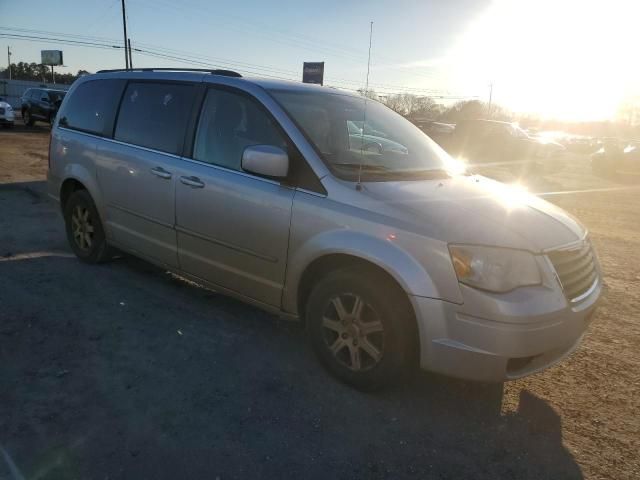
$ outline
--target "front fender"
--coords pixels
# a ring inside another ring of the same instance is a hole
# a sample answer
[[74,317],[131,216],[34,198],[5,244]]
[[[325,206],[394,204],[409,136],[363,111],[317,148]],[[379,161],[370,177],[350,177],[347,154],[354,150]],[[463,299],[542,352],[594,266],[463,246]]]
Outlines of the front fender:
[[298,288],[303,274],[308,266],[316,260],[324,256],[335,254],[349,255],[369,262],[381,268],[394,278],[407,294],[436,298],[440,298],[439,292],[426,269],[407,252],[390,240],[386,240],[357,231],[342,229],[338,229],[323,232],[308,239],[291,253],[288,262],[283,299],[283,307],[285,311],[297,312]]

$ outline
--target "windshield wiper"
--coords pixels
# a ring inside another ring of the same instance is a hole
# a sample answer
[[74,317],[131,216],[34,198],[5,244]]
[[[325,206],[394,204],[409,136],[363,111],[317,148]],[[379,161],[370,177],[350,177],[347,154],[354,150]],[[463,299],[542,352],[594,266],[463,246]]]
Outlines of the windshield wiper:
[[451,175],[447,170],[443,169],[422,169],[418,170],[408,170],[394,171],[398,176],[407,177],[416,177],[432,179],[447,178],[451,176]]
[[443,169],[414,169],[402,170],[390,169],[389,167],[378,165],[351,163],[333,163],[334,166],[342,168],[347,168],[353,170],[357,170],[361,167],[363,172],[386,176],[388,177],[409,178],[434,179],[447,178],[451,176],[450,173]]
[[342,168],[358,170],[358,169],[362,168],[363,171],[376,172],[390,172],[389,168],[381,165],[364,164],[356,163],[332,163],[333,166]]

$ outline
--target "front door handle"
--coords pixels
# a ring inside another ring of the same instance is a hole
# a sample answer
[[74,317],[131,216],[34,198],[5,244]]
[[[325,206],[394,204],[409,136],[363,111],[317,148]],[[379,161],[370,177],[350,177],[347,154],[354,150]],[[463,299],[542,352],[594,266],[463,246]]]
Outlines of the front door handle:
[[161,178],[166,179],[171,179],[172,175],[171,173],[167,171],[160,167],[156,167],[151,169],[151,173]]
[[191,187],[196,188],[202,188],[206,185],[197,177],[192,176],[188,177],[182,176],[180,178],[180,182]]

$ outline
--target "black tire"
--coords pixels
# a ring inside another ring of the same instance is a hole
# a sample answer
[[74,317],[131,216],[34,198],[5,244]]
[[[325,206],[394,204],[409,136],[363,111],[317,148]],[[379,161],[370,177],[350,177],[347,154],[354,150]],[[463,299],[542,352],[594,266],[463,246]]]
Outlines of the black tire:
[[[311,344],[323,366],[340,380],[360,390],[370,391],[386,387],[403,379],[411,372],[415,357],[416,332],[414,318],[406,294],[393,283],[376,272],[355,268],[331,272],[317,283],[311,293],[306,306],[306,322]],[[350,312],[351,322],[336,322],[340,317],[335,304],[337,297],[344,311]],[[352,314],[356,304],[356,297],[361,299],[362,308],[359,322],[354,322]],[[378,352],[378,359],[368,352]],[[332,353],[331,347],[335,348],[336,354]],[[376,329],[381,325],[382,331]],[[363,334],[369,330],[373,333]],[[344,345],[340,346],[339,338]],[[360,353],[354,354],[355,349]],[[339,333],[341,327],[344,331]]]
[[35,121],[29,111],[30,110],[24,110],[23,113],[23,121],[26,126],[30,126],[30,127],[34,125]]
[[64,215],[67,238],[73,252],[81,261],[92,264],[104,262],[111,258],[112,253],[107,241],[99,214],[89,193],[85,190],[77,190],[72,193],[64,206]]

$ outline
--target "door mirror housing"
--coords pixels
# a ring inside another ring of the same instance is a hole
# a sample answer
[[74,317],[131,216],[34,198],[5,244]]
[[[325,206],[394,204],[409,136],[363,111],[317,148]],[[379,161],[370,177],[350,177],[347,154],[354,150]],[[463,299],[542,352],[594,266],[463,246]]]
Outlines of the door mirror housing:
[[288,154],[281,148],[270,145],[256,145],[245,148],[242,157],[242,170],[264,176],[275,178],[284,178],[288,175],[289,165],[289,161]]

